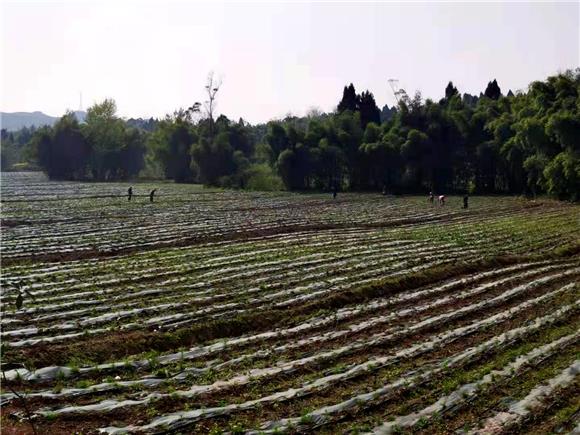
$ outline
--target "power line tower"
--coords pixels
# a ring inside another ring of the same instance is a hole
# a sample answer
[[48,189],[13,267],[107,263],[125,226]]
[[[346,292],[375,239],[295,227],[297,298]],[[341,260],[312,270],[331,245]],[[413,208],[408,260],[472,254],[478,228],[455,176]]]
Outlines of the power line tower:
[[410,99],[408,95],[404,89],[400,88],[399,87],[399,80],[397,79],[389,79],[388,82],[391,88],[396,100],[398,105],[402,100],[406,105],[409,105],[410,101]]

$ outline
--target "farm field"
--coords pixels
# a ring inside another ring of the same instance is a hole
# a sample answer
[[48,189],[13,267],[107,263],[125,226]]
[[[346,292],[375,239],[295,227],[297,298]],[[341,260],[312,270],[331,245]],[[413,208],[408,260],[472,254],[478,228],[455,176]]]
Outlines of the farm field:
[[[202,434],[213,433],[472,433],[571,433],[580,429],[580,206],[546,199],[533,201],[512,197],[472,197],[466,211],[459,197],[449,197],[446,206],[436,206],[419,196],[387,197],[377,194],[339,193],[335,201],[329,194],[241,192],[167,183],[134,183],[136,197],[127,202],[128,183],[49,182],[38,173],[2,173],[2,285],[1,315],[2,364],[1,421],[3,433],[73,434],[166,433]],[[155,202],[149,203],[148,191],[157,187]]]

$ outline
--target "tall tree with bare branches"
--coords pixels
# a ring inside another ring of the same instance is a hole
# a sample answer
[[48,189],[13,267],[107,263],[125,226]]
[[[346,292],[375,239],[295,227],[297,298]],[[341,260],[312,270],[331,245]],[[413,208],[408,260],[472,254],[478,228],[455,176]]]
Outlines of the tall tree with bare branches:
[[205,88],[208,96],[208,100],[204,102],[204,106],[209,120],[210,135],[210,139],[213,140],[214,136],[214,112],[217,104],[216,99],[217,93],[218,93],[222,83],[221,79],[216,79],[213,72],[210,72],[208,76]]

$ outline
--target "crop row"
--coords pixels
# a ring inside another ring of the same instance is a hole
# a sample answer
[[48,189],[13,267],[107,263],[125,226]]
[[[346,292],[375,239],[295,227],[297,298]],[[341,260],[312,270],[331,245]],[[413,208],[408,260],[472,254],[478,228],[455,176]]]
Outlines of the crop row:
[[83,252],[87,255],[174,245],[192,241],[249,235],[257,233],[277,233],[290,229],[294,231],[300,229],[363,226],[384,227],[462,222],[466,224],[502,217],[521,217],[525,215],[546,216],[557,216],[561,219],[569,218],[574,210],[561,204],[546,202],[531,208],[513,199],[503,198],[475,198],[471,210],[462,210],[458,207],[432,207],[422,198],[384,198],[380,196],[343,194],[337,202],[324,196],[235,194],[231,192],[214,192],[203,195],[224,197],[202,200],[194,194],[189,200],[162,196],[155,204],[128,203],[125,198],[89,198],[63,199],[57,208],[50,201],[4,202],[3,220],[13,223],[4,229],[3,240],[4,258],[9,260],[28,259],[44,255],[72,255]]
[[[186,325],[206,317],[269,307],[284,307],[327,294],[355,287],[379,277],[411,272],[458,258],[465,260],[477,256],[476,244],[472,249],[457,248],[450,244],[437,246],[402,241],[379,243],[361,246],[355,251],[349,239],[341,257],[335,254],[328,259],[317,256],[313,259],[300,262],[262,262],[224,269],[222,263],[217,263],[212,271],[203,266],[201,275],[188,273],[182,268],[178,277],[155,283],[155,288],[149,283],[133,286],[128,293],[125,286],[114,286],[116,279],[84,284],[72,279],[72,286],[35,290],[29,287],[28,292],[37,306],[13,312],[4,311],[2,336],[9,346],[28,346],[43,342],[72,339],[88,334],[102,333],[113,328],[130,329],[141,327],[176,327]],[[95,286],[112,286],[104,290],[94,290]],[[143,308],[142,297],[147,297],[147,306]],[[115,324],[107,328],[97,328],[112,322]],[[142,271],[137,277],[141,279],[148,274]],[[163,276],[161,270],[155,277]],[[86,287],[86,291],[74,292]],[[26,328],[19,327],[25,321]],[[58,323],[61,319],[70,321]]]
[[[288,428],[307,430],[319,427],[332,427],[353,412],[359,413],[413,390],[413,386],[427,384],[461,370],[493,352],[503,352],[532,337],[558,330],[557,337],[541,339],[543,344],[517,355],[502,368],[473,382],[478,388],[459,387],[424,408],[428,410],[395,416],[395,420],[375,427],[377,431],[429,423],[433,416],[445,415],[447,408],[454,409],[486,389],[490,379],[498,380],[503,376],[511,382],[520,369],[547,362],[556,349],[561,351],[577,346],[577,336],[562,327],[577,314],[580,304],[576,282],[580,269],[571,263],[537,262],[507,267],[453,279],[409,292],[339,309],[327,316],[315,317],[305,325],[221,341],[185,351],[132,362],[120,361],[93,367],[68,368],[48,367],[32,373],[19,372],[19,376],[29,381],[56,382],[77,377],[92,385],[33,391],[30,395],[37,414],[50,421],[85,421],[96,430],[102,415],[110,414],[109,419],[129,422],[126,426],[105,428],[106,433],[195,429],[201,433],[215,424],[233,428],[228,422],[245,422],[244,428],[267,432]],[[307,413],[270,420],[271,410],[277,402],[279,411],[294,413],[302,401]],[[138,424],[133,416],[141,415],[148,406],[158,410],[159,416]],[[339,385],[349,396],[326,399],[326,394]],[[96,381],[109,371],[123,375],[105,382]],[[160,365],[177,374],[168,377],[157,376]],[[218,378],[204,384],[202,379],[209,374]],[[511,319],[528,316],[523,325],[519,319],[512,327]],[[213,355],[227,355],[229,359],[218,361]],[[191,409],[201,399],[206,406]],[[16,379],[16,372],[7,373],[9,379]],[[231,402],[218,406],[218,398]],[[414,367],[423,359],[432,362]],[[384,385],[379,384],[383,374],[387,374]],[[12,399],[4,394],[3,401]]]

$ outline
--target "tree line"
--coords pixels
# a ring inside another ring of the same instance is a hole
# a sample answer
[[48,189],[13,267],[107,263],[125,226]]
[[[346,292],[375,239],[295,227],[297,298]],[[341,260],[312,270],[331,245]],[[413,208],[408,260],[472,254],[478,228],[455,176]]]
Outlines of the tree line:
[[0,148],[0,162],[2,171],[6,171],[13,168],[18,169],[22,168],[26,169],[30,166],[25,162],[31,158],[28,152],[30,148],[28,145],[34,135],[36,129],[33,125],[32,127],[24,127],[16,131],[9,132],[5,129],[1,129],[0,136],[1,147]]
[[56,122],[54,126],[41,128],[36,131],[30,143],[30,155],[51,179],[68,180],[86,180],[103,181],[124,180],[136,177],[144,167],[144,157],[146,150],[147,133],[140,129],[132,127],[116,115],[116,103],[112,100],[106,100],[89,108],[84,122],[80,123],[73,112],[68,112]]
[[52,178],[79,180],[123,180],[140,176],[165,178],[181,182],[194,182],[217,186],[262,190],[370,190],[394,193],[501,193],[533,195],[547,193],[561,199],[577,200],[580,190],[580,68],[531,83],[526,91],[503,93],[496,80],[492,80],[479,96],[463,94],[450,81],[440,101],[424,100],[419,92],[411,98],[402,92],[396,107],[379,109],[371,91],[357,93],[353,84],[346,86],[333,114],[313,111],[304,117],[290,117],[252,126],[243,120],[233,121],[223,115],[213,119],[221,84],[210,75],[206,84],[207,101],[179,110],[163,119],[144,122],[122,120],[116,114],[115,101],[107,100],[88,109],[85,123],[80,124],[70,112],[64,115],[54,127],[35,130],[28,144],[30,157]]

